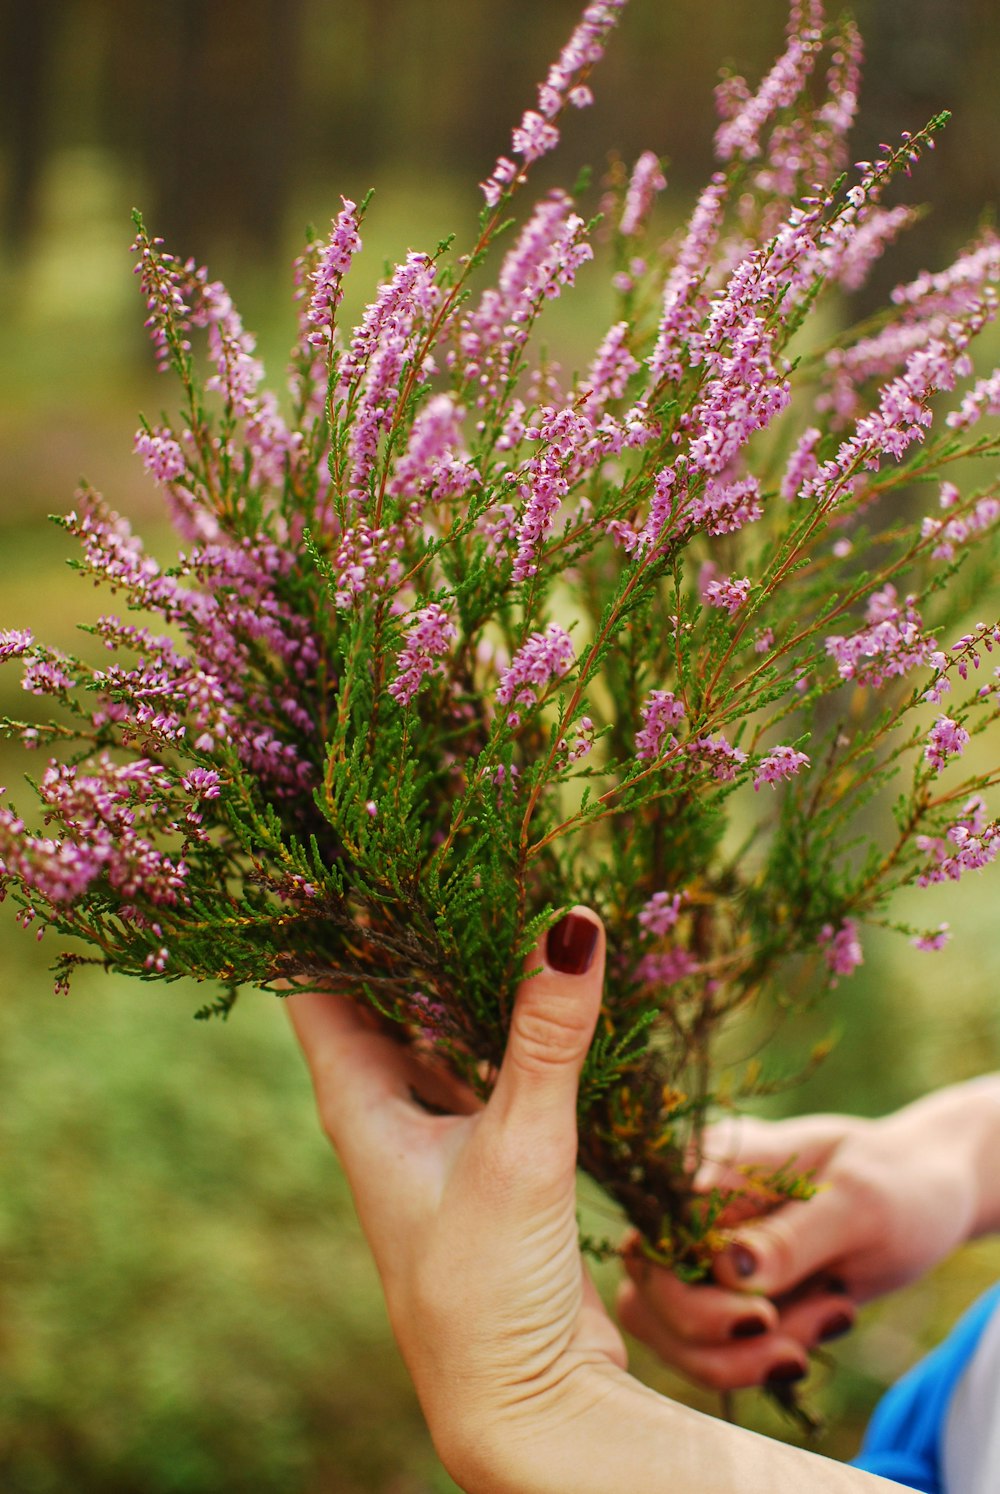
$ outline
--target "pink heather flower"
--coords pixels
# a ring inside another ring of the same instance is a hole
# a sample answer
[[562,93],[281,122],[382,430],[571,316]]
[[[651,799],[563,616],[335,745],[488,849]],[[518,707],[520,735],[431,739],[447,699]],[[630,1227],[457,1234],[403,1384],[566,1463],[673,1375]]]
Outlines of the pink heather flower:
[[559,409],[546,407],[539,412],[538,424],[526,430],[526,437],[539,443],[539,453],[527,461],[517,473],[519,495],[524,500],[517,531],[517,548],[512,570],[512,581],[519,582],[536,575],[538,551],[552,528],[557,514],[573,483],[602,459],[605,449],[586,415],[570,406]]
[[583,408],[592,419],[598,418],[609,402],[620,399],[624,394],[630,378],[641,366],[628,349],[627,340],[630,328],[627,321],[621,321],[610,328],[594,357],[584,383],[590,390]]
[[565,676],[575,662],[575,651],[569,634],[557,624],[550,624],[545,633],[533,633],[514,655],[509,666],[502,673],[495,697],[499,704],[534,704],[538,699],[538,692],[546,687],[552,680]]
[[782,781],[786,781],[811,762],[807,755],[784,744],[776,748],[759,762],[754,779],[754,787],[758,792],[762,786],[769,783],[773,786]]
[[728,578],[721,580],[709,580],[701,592],[702,600],[708,606],[727,610],[731,617],[744,606],[749,596],[751,585],[749,578]]
[[189,277],[182,273],[174,256],[162,250],[163,238],[150,238],[142,229],[132,246],[132,251],[140,257],[133,270],[138,276],[149,314],[145,324],[153,341],[158,369],[162,372],[169,368],[172,348],[186,354],[191,348],[186,336],[190,323],[190,307],[185,299]]
[[870,598],[867,615],[868,626],[849,636],[831,635],[824,640],[827,652],[835,662],[841,678],[879,687],[889,678],[902,676],[918,665],[926,663],[936,646],[934,640],[923,635],[921,617],[915,606],[915,598],[909,597],[900,605],[894,586],[889,583]]
[[713,778],[719,781],[726,782],[735,780],[739,768],[747,762],[747,754],[740,749],[731,745],[722,733],[714,737],[705,736],[694,739],[687,744],[687,751],[697,769],[709,769]]
[[680,381],[688,362],[697,358],[701,337],[696,330],[702,321],[706,299],[702,287],[710,257],[718,239],[729,189],[726,174],[716,173],[696,204],[663,292],[661,317],[655,347],[648,361],[654,381]]
[[0,630],[0,661],[23,655],[33,645],[33,635],[29,629],[20,629],[8,630]]
[[426,502],[463,497],[473,485],[481,480],[479,471],[470,461],[461,438],[461,426],[465,413],[451,394],[441,393],[431,397],[414,419],[406,450],[398,462],[387,489],[394,497],[410,497],[418,504],[413,518],[418,518]]
[[32,658],[25,663],[22,679],[22,689],[37,696],[57,695],[76,686],[76,680],[64,669],[56,658]]
[[837,977],[851,975],[857,967],[863,963],[863,953],[859,939],[857,925],[853,919],[846,918],[835,932],[832,924],[823,925],[818,941],[828,968],[834,978],[830,985],[837,985]]
[[714,536],[735,532],[762,516],[763,510],[757,477],[750,476],[731,483],[710,479],[703,492],[691,501],[688,511],[693,527],[704,528],[707,534]]
[[676,984],[696,971],[698,967],[697,961],[687,950],[675,948],[663,952],[646,954],[637,965],[633,977],[641,983],[665,986]]
[[946,424],[953,429],[962,430],[969,428],[985,415],[994,416],[1000,413],[1000,369],[996,369],[990,375],[979,380],[970,391],[965,394],[959,409],[950,413],[946,418]]
[[142,428],[136,432],[133,450],[142,457],[146,469],[158,483],[165,484],[174,482],[185,476],[186,466],[180,445],[166,427],[151,431]]
[[780,483],[779,491],[783,499],[790,502],[798,496],[804,484],[816,475],[818,468],[818,461],[815,453],[822,434],[819,428],[809,426],[800,438],[788,461]]
[[769,627],[765,627],[754,637],[754,651],[759,654],[765,653],[770,649],[774,642],[774,636],[773,629]]
[[643,227],[658,193],[666,188],[667,183],[662,171],[659,158],[654,152],[646,151],[637,160],[627,189],[618,231],[625,237],[633,236]]
[[513,154],[521,156],[527,165],[555,149],[560,137],[558,128],[547,121],[543,115],[533,110],[529,110],[524,113],[520,126],[514,129],[512,140]]
[[952,719],[941,715],[932,727],[924,754],[926,761],[935,772],[941,772],[949,756],[961,755],[970,739],[969,732]]
[[406,706],[417,692],[427,676],[441,668],[440,661],[458,636],[456,627],[441,604],[433,603],[417,612],[414,625],[406,634],[403,648],[400,653],[398,674],[388,687],[389,692],[400,705]]
[[[786,52],[775,63],[755,94],[747,98],[740,108],[723,121],[716,134],[715,147],[720,160],[727,161],[736,156],[749,162],[761,153],[760,134],[773,115],[793,104],[813,70],[822,45],[822,8],[818,0],[810,0],[808,17],[793,15]],[[727,98],[734,97],[731,86]]]
[[306,321],[310,326],[309,341],[313,346],[325,348],[330,345],[336,311],[343,299],[343,279],[350,267],[353,257],[363,246],[358,231],[357,208],[355,202],[342,197],[343,208],[332,224],[331,233],[316,269],[310,277],[313,287],[306,313]]
[[939,951],[945,947],[951,938],[950,927],[947,922],[942,922],[935,933],[928,931],[913,938],[911,942],[916,949],[926,952],[934,952]]
[[666,936],[676,925],[679,918],[682,901],[682,894],[678,893],[671,895],[663,890],[654,894],[646,903],[638,915],[638,921],[647,936],[657,938]]
[[966,870],[980,870],[995,859],[1000,849],[1000,824],[987,821],[985,801],[976,794],[965,803],[962,816],[948,827],[944,838],[925,836],[917,836],[917,848],[931,858],[927,866],[917,879],[917,885],[923,887],[940,883],[946,880],[958,881]]
[[641,761],[655,760],[663,754],[664,739],[667,738],[667,749],[671,751],[676,745],[676,738],[668,735],[670,728],[679,725],[685,717],[684,707],[671,691],[653,690],[639,709],[643,725],[636,737],[636,757]]
[[181,782],[183,789],[201,799],[209,800],[218,798],[220,793],[220,777],[216,771],[199,768],[194,768],[182,778]]

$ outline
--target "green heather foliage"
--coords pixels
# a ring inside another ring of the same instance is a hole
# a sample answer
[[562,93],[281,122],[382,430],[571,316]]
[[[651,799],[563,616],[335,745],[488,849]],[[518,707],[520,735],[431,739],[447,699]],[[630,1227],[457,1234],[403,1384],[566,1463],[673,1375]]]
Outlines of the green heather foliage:
[[[57,962],[59,986],[84,959],[148,980],[191,976],[221,985],[199,1015],[227,1012],[240,985],[316,980],[351,992],[485,1095],[502,1056],[513,993],[539,937],[575,902],[594,906],[607,924],[610,954],[605,1010],[580,1087],[581,1163],[625,1209],[657,1256],[696,1276],[708,1267],[725,1196],[694,1196],[701,1129],[712,1107],[735,1107],[785,1081],[762,1060],[717,1064],[717,1045],[734,1017],[777,997],[782,1012],[851,974],[863,959],[862,927],[887,923],[896,890],[954,880],[994,859],[999,833],[982,797],[997,771],[955,772],[954,760],[997,716],[993,622],[953,636],[994,575],[1000,486],[988,461],[999,450],[1000,375],[976,379],[969,346],[995,315],[1000,241],[986,230],[946,269],[899,287],[885,313],[831,337],[839,304],[917,214],[885,199],[941,131],[943,116],[851,168],[844,143],[855,109],[861,44],[849,19],[827,25],[818,0],[792,5],[785,50],[756,93],[734,76],[719,85],[718,168],[681,233],[660,245],[651,224],[664,178],[655,154],[608,175],[593,222],[581,196],[551,191],[515,226],[511,216],[538,159],[557,145],[562,111],[589,103],[588,77],[625,0],[591,3],[486,182],[478,236],[463,254],[448,240],[393,267],[355,330],[342,334],[336,319],[369,204],[345,201],[326,240],[312,240],[295,269],[300,326],[284,413],[225,289],[137,226],[137,266],[158,361],[183,388],[177,415],[140,427],[135,445],[162,492],[185,549],[164,568],[92,490],[62,522],[81,545],[80,571],[125,604],[93,627],[108,656],[99,669],[12,629],[0,635],[0,656],[23,660],[25,689],[53,705],[51,721],[7,723],[26,746],[55,751],[39,776],[37,823],[0,809],[0,881],[26,927],[37,920],[80,942]],[[618,312],[586,371],[568,380],[538,349],[545,308],[592,258],[591,235],[608,240]],[[787,1170],[746,1181],[759,1200],[808,1195],[809,1181]],[[903,930],[934,950],[946,927]]]

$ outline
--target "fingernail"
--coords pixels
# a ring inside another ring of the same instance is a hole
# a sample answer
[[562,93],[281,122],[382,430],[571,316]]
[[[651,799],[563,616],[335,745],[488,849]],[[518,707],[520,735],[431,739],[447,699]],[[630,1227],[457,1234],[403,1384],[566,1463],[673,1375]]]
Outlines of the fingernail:
[[818,1342],[827,1342],[840,1337],[849,1332],[854,1324],[854,1320],[850,1315],[843,1313],[838,1313],[827,1321],[820,1330],[818,1337]]
[[727,1254],[737,1275],[743,1279],[749,1278],[757,1269],[757,1260],[751,1250],[743,1244],[735,1243],[729,1247]]
[[570,912],[548,931],[546,945],[546,955],[548,963],[554,970],[571,975],[582,975],[591,965],[597,944],[599,929],[591,920]]
[[730,1328],[730,1338],[742,1340],[760,1336],[767,1332],[767,1325],[758,1315],[739,1320]]
[[807,1371],[800,1363],[793,1361],[786,1361],[778,1364],[770,1370],[764,1382],[766,1387],[774,1387],[787,1385],[798,1381],[806,1377]]

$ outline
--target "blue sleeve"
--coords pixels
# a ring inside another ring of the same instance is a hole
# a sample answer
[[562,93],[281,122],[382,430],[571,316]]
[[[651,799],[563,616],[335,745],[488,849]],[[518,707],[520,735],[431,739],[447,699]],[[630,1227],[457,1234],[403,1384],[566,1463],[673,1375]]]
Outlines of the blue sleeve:
[[946,1340],[922,1360],[887,1393],[876,1408],[855,1466],[927,1494],[945,1494],[941,1470],[941,1438],[952,1394],[977,1347],[986,1326],[1000,1303],[1000,1284],[995,1285],[966,1312]]

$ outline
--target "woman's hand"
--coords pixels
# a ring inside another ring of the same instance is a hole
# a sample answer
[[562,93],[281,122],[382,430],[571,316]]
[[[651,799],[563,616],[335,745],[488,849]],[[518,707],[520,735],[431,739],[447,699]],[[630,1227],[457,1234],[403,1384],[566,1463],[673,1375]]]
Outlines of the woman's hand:
[[734,1229],[732,1246],[717,1259],[714,1285],[691,1287],[632,1253],[618,1304],[623,1325],[688,1376],[722,1390],[772,1380],[789,1382],[805,1372],[809,1349],[850,1329],[857,1304],[918,1278],[966,1239],[1000,1225],[1000,1181],[993,1161],[1000,1138],[1000,1081],[993,1077],[943,1090],[879,1121],[827,1115],[771,1123],[745,1120],[717,1128],[709,1135],[705,1185],[733,1179],[733,1168],[748,1165],[774,1168],[792,1159],[797,1170],[813,1171],[820,1190],[809,1202],[792,1202]]
[[735,1494],[766,1489],[771,1494],[857,1494],[896,1486],[700,1415],[653,1393],[627,1375],[623,1343],[584,1272],[578,1248],[575,1211],[576,1103],[579,1076],[600,1008],[604,961],[604,932],[593,913],[577,908],[553,928],[529,964],[540,968],[518,989],[504,1062],[489,1102],[481,1107],[453,1080],[416,1059],[348,1001],[330,994],[298,992],[287,1001],[313,1077],[321,1116],[343,1162],[384,1286],[391,1322],[416,1386],[437,1449],[453,1478],[470,1494]]
[[576,1100],[579,1074],[597,1021],[604,976],[604,934],[596,916],[579,908],[564,917],[528,964],[541,969],[520,985],[507,1050],[490,1102],[483,1108],[457,1082],[430,1068],[378,1028],[350,1001],[330,994],[301,992],[287,998],[291,1016],[312,1072],[321,1118],[347,1173],[384,1286],[391,1321],[442,1458],[457,1478],[465,1475],[469,1450],[501,1425],[512,1444],[542,1452],[550,1425],[562,1432],[601,1392],[586,1372],[602,1366],[625,1369],[624,1345],[584,1270],[578,1248],[575,1198]]

